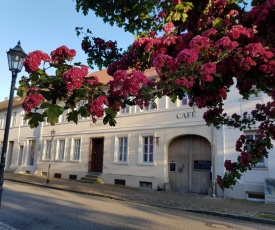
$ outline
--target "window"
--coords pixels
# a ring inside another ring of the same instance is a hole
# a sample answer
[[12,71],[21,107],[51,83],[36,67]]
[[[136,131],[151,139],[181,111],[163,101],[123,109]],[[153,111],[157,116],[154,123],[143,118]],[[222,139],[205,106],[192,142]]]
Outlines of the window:
[[24,111],[21,116],[22,116],[22,121],[21,125],[23,126],[27,125],[27,120],[24,119],[25,115]]
[[122,162],[126,162],[127,161],[128,149],[128,141],[127,137],[123,137],[119,138],[119,152],[118,161]]
[[65,140],[59,140],[58,143],[58,151],[57,160],[64,160],[65,143]]
[[30,140],[29,143],[29,165],[33,165],[34,163],[35,150],[35,146],[36,142],[35,140]]
[[67,121],[66,118],[67,120],[67,115],[69,111],[68,110],[64,110],[63,112],[59,117],[59,122],[66,122]]
[[125,108],[121,108],[120,113],[122,114],[126,114],[130,112],[130,106],[128,105],[127,104]]
[[15,112],[13,112],[11,119],[12,119],[11,122],[11,127],[15,127],[16,125],[17,118],[16,120],[17,116],[17,113]]
[[51,140],[47,140],[46,143],[45,155],[44,159],[50,160],[51,158],[51,143],[52,141]]
[[5,128],[6,122],[6,118],[7,114],[4,114],[4,117],[2,121],[2,128]]
[[153,136],[145,136],[147,137],[143,137],[143,162],[149,163],[153,163]]
[[181,101],[182,103],[181,102],[182,106],[188,105],[189,101],[188,102],[188,97],[186,94],[182,99]]
[[73,154],[73,160],[79,160],[80,158],[80,150],[81,140],[79,139],[74,139],[74,143]]
[[144,107],[144,110],[155,110],[156,108],[156,104],[155,100],[153,101],[151,101],[148,106]]
[[[247,151],[250,152],[252,147],[252,141],[256,140],[257,139],[257,135],[253,134],[246,134],[246,139],[247,141],[251,141],[249,145],[247,145]],[[265,167],[265,158],[266,157],[262,156],[258,163],[253,167]]]

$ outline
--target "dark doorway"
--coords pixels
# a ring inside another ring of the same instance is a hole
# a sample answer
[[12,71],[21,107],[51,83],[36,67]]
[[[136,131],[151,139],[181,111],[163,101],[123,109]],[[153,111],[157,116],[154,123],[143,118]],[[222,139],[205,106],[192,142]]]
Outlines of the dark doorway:
[[103,165],[103,156],[104,142],[104,138],[91,138],[90,145],[89,165],[88,172],[93,172],[102,173]]

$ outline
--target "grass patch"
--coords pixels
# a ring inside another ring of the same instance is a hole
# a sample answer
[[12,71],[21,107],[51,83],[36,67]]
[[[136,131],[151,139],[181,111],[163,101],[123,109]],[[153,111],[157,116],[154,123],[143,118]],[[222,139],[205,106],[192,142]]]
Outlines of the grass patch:
[[264,213],[260,213],[255,216],[258,218],[263,219],[274,220],[275,222],[275,214]]

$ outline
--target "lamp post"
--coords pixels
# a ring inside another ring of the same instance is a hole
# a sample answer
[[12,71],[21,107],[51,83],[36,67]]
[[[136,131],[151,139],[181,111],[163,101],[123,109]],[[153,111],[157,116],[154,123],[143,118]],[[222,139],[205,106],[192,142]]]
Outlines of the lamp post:
[[56,133],[57,132],[53,129],[51,132],[51,140],[49,152],[50,161],[48,167],[47,178],[46,183],[49,183],[50,181],[50,175],[51,161],[51,154],[52,142],[54,137]]
[[5,129],[1,156],[0,173],[0,208],[1,206],[2,194],[3,190],[4,176],[5,161],[7,149],[8,139],[9,132],[12,108],[14,93],[14,89],[16,81],[17,75],[22,69],[24,60],[27,55],[26,54],[21,47],[20,42],[20,40],[17,45],[12,49],[10,49],[7,53],[9,68],[9,69],[12,73],[12,78],[10,92],[8,107],[7,111]]

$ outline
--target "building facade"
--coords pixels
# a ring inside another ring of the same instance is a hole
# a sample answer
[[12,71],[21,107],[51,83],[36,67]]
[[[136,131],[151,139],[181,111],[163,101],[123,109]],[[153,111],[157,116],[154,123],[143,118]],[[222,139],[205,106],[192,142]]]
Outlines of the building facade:
[[[29,173],[41,176],[47,176],[50,163],[50,176],[68,179],[80,179],[90,173],[100,175],[106,184],[116,184],[134,187],[173,190],[181,192],[188,192],[230,197],[235,198],[261,200],[265,199],[265,178],[275,178],[275,154],[272,148],[269,158],[265,159],[243,175],[239,182],[234,188],[223,191],[215,184],[216,175],[223,175],[225,171],[224,164],[225,159],[236,160],[235,142],[241,134],[249,135],[252,139],[256,131],[250,130],[243,132],[225,127],[218,129],[206,126],[203,117],[204,109],[192,108],[188,107],[188,99],[184,98],[173,104],[167,96],[155,101],[157,110],[149,106],[141,110],[138,106],[127,107],[121,110],[116,119],[117,123],[115,127],[104,125],[101,118],[94,124],[90,118],[80,118],[78,124],[70,123],[65,120],[65,114],[61,115],[58,123],[53,128],[50,124],[44,123],[34,129],[30,129],[23,119],[24,113],[21,107],[22,100],[15,98],[14,103],[6,162],[6,170],[14,170],[18,173]],[[227,113],[238,113],[251,110],[255,104],[264,102],[269,99],[262,94],[247,101],[243,101],[234,89],[228,97],[225,106]],[[0,137],[4,136],[5,120],[5,113],[7,109],[7,100],[0,104]],[[95,72],[102,82],[106,82],[110,79],[106,75],[106,71]],[[155,70],[147,72],[148,77],[155,76]],[[54,138],[50,137],[52,128],[56,131]]]

